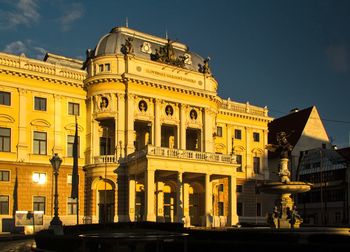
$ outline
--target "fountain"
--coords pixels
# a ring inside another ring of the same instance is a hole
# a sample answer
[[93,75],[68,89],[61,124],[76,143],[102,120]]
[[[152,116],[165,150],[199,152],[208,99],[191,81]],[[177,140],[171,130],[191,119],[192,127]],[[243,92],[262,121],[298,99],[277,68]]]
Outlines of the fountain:
[[279,199],[279,207],[275,206],[274,210],[269,216],[269,222],[272,227],[279,228],[298,228],[302,222],[302,218],[298,214],[293,200],[290,194],[306,192],[312,188],[313,184],[297,181],[290,181],[290,172],[288,166],[289,159],[288,157],[293,147],[293,146],[288,143],[286,132],[281,132],[277,134],[277,145],[271,144],[267,145],[266,147],[269,151],[276,152],[280,151],[280,165],[278,174],[280,178],[280,182],[272,182],[266,183],[260,186],[259,191],[272,194],[277,194],[281,195]]

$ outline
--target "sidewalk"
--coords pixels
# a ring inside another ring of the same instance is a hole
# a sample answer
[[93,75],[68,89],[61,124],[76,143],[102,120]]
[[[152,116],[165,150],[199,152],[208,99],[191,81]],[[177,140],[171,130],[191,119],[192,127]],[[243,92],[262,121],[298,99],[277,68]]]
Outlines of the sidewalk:
[[34,239],[34,235],[32,234],[28,235],[22,234],[18,234],[4,233],[0,233],[0,242],[10,241],[19,240],[30,239]]

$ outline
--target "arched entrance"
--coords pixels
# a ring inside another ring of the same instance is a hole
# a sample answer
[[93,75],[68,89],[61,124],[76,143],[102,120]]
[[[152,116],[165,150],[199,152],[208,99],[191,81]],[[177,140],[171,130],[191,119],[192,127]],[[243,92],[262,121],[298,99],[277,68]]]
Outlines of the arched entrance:
[[197,226],[201,226],[202,223],[201,216],[203,216],[203,207],[202,202],[204,202],[204,193],[202,185],[200,183],[194,182],[195,183],[190,183],[190,185],[188,191],[189,195],[188,196],[189,202],[189,206],[188,204],[189,209],[190,225]]
[[175,191],[172,186],[168,184],[164,184],[163,191],[164,195],[163,196],[163,205],[164,221],[167,222],[174,222],[176,213],[175,210],[176,209],[175,204],[176,196]]
[[114,215],[115,209],[114,211],[115,199],[115,186],[113,182],[107,179],[100,179],[100,180],[97,185],[97,200],[99,223],[104,223],[113,222],[114,220]]

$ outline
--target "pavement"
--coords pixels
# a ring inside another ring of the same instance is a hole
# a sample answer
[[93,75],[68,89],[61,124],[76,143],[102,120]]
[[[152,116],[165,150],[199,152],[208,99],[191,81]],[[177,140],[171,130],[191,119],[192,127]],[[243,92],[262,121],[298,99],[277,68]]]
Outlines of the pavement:
[[34,235],[32,234],[28,235],[22,234],[18,234],[4,233],[0,233],[0,242],[14,241],[17,240],[34,239]]

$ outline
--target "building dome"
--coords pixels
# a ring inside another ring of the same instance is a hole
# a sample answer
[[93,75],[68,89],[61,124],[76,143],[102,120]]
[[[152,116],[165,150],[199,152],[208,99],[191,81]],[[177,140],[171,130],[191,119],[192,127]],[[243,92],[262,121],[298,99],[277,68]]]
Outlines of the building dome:
[[127,40],[131,41],[133,52],[132,52],[135,56],[146,59],[154,60],[154,55],[167,45],[171,44],[174,55],[174,58],[179,59],[183,62],[182,67],[196,71],[200,71],[204,63],[204,58],[195,53],[189,51],[188,47],[184,44],[147,34],[125,27],[115,27],[107,34],[102,37],[98,42],[94,50],[88,50],[87,58],[94,58],[107,55],[123,55],[123,49]]

